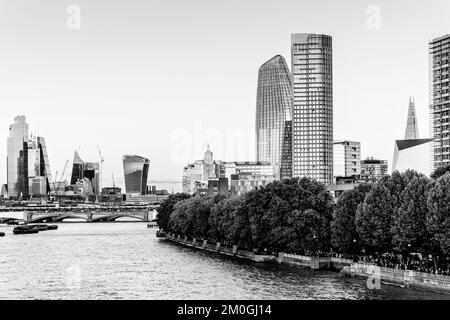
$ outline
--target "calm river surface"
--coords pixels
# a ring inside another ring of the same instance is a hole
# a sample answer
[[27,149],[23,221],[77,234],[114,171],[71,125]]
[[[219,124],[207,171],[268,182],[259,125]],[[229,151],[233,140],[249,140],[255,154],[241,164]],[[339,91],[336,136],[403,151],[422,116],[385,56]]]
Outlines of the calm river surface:
[[44,232],[34,235],[13,235],[11,226],[0,225],[0,232],[5,232],[6,236],[0,239],[0,299],[183,299],[331,299],[450,299],[450,296],[405,289],[383,285],[381,290],[371,291],[366,288],[364,280],[350,279],[342,277],[337,273],[327,272],[315,272],[293,267],[273,265],[263,266],[222,257],[184,248],[156,239],[156,230],[147,229],[145,223],[132,223],[121,222],[92,224],[80,223],[59,223],[59,230]]

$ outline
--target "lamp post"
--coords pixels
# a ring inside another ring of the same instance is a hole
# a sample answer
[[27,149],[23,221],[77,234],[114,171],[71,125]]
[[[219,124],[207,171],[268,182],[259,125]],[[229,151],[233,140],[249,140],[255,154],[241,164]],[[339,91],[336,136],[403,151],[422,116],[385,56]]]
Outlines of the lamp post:
[[355,239],[353,240],[353,244],[354,252],[353,250],[354,254],[354,259],[353,257],[354,262],[357,262],[356,254],[357,252],[357,246],[356,248],[357,240]]
[[314,249],[317,256],[318,256],[317,243],[317,238],[315,234],[313,235],[314,243]]

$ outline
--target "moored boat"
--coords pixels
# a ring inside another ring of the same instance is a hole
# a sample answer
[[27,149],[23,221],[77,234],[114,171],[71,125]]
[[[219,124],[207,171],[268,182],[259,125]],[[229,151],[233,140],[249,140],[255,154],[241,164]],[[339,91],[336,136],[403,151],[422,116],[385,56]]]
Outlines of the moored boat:
[[13,229],[13,234],[17,235],[22,234],[35,234],[39,232],[39,230],[30,226],[18,226]]
[[160,230],[158,230],[156,234],[156,237],[159,238],[165,238],[166,236],[164,232]]
[[43,231],[56,230],[58,229],[58,226],[54,225],[31,225],[33,226],[29,226],[39,231]]

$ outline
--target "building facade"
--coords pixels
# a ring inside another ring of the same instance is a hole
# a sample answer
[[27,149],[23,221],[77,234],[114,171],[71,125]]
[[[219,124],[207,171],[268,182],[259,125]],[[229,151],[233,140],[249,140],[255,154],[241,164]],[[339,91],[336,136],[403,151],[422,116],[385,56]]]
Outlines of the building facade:
[[7,170],[8,196],[12,198],[28,198],[29,196],[40,197],[48,195],[50,190],[51,175],[46,143],[44,137],[29,137],[29,127],[24,116],[17,116],[10,128],[10,134],[7,140]]
[[361,146],[360,142],[350,141],[334,141],[334,149],[333,170],[335,178],[342,177],[353,177],[361,175]]
[[432,170],[445,166],[450,164],[450,74],[449,70],[450,66],[450,35],[446,35],[433,40],[429,44],[429,98],[430,130],[431,136],[434,140],[431,149],[431,154]]
[[233,196],[242,196],[251,191],[260,188],[264,187],[270,183],[274,182],[276,180],[274,175],[263,175],[247,173],[239,173],[237,174],[232,174],[230,182],[230,194]]
[[333,115],[332,48],[332,37],[327,35],[307,34],[291,34],[291,69],[293,81],[293,112],[292,135],[293,159],[293,177],[309,177],[325,184],[333,184]]
[[123,158],[124,173],[125,181],[126,193],[128,194],[145,195],[147,192],[147,185],[149,169],[150,164],[150,160],[146,158],[134,155],[124,155]]
[[208,195],[211,196],[219,196],[217,195],[224,196],[228,196],[229,194],[229,186],[228,179],[226,178],[213,178],[208,181]]
[[[223,195],[225,182],[227,180],[228,190],[231,191],[233,187],[233,183],[236,185],[236,181],[240,179],[250,186],[253,184],[260,186],[263,182],[257,182],[253,183],[252,181],[260,181],[262,176],[264,181],[273,181],[278,179],[279,166],[276,166],[269,162],[260,162],[256,161],[244,162],[225,162],[213,159],[212,153],[208,147],[203,160],[198,160],[184,167],[182,182],[182,189],[183,193],[204,195],[215,192],[220,189]],[[238,177],[233,181],[232,176],[234,175],[240,176],[241,178]],[[214,189],[211,192],[209,186]],[[244,190],[251,190],[249,187]],[[217,190],[213,188],[219,188]]]
[[197,160],[189,164],[183,168],[182,185],[182,192],[184,193],[193,194],[197,193],[197,190],[200,189],[207,193],[208,187],[208,180],[217,178],[224,177],[223,172],[224,169],[222,161],[217,161],[213,159],[213,154],[208,146],[206,151],[202,160]]
[[381,160],[373,158],[369,158],[361,161],[361,180],[368,182],[375,182],[380,180],[384,176],[388,175],[388,160]]
[[28,192],[28,176],[27,172],[28,166],[25,167],[25,157],[27,157],[27,145],[29,134],[29,125],[27,124],[25,116],[18,116],[14,119],[14,123],[9,128],[9,136],[7,139],[7,174],[8,196],[12,198],[16,198],[20,196],[25,196]]
[[277,55],[262,65],[259,70],[258,77],[257,99],[256,108],[256,160],[262,162],[269,162],[281,168],[280,177],[285,178],[292,176],[291,172],[292,158],[291,154],[292,150],[289,146],[291,142],[285,139],[291,139],[292,119],[292,84],[291,75],[285,59],[281,56]]
[[72,172],[70,185],[75,187],[77,189],[83,189],[83,193],[82,191],[81,194],[94,195],[98,195],[101,193],[100,186],[100,164],[96,162],[84,162],[79,155],[77,151],[75,151],[74,156]]

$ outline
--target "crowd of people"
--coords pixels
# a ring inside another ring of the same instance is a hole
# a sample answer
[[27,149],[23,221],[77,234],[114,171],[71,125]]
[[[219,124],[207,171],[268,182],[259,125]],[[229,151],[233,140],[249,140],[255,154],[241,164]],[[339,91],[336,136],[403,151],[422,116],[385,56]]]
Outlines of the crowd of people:
[[352,255],[330,252],[305,251],[304,254],[309,256],[332,257],[342,259],[352,260],[355,262],[361,262],[370,263],[380,267],[393,268],[403,270],[408,270],[439,275],[450,275],[450,257],[441,257],[437,256],[434,260],[431,255],[424,257],[420,254],[400,255],[402,254],[388,254],[366,255]]
[[406,270],[428,273],[439,275],[450,275],[450,258],[436,257],[434,260],[432,256],[423,257],[419,254],[413,254],[405,256],[396,254],[385,254],[381,255],[358,256],[358,260],[365,262],[372,263],[380,267],[392,268]]

